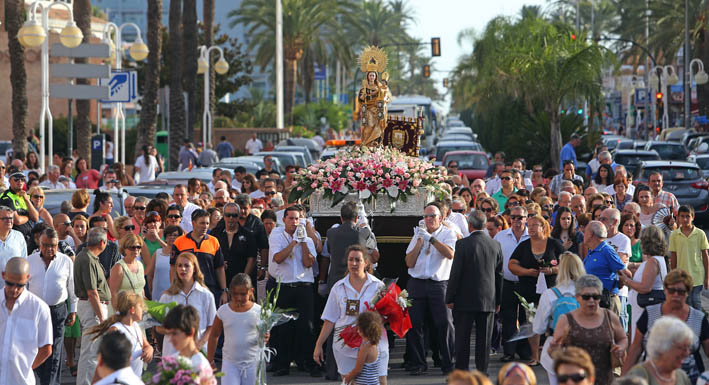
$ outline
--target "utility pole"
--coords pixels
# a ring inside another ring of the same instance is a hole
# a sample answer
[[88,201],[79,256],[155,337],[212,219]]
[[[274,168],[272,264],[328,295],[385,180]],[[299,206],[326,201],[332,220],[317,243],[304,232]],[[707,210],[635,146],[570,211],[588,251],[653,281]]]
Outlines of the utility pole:
[[276,0],[276,53],[275,57],[276,79],[276,96],[277,116],[277,120],[276,124],[278,129],[284,129],[284,85],[283,62],[283,32],[282,9],[282,4],[281,0]]
[[689,13],[688,0],[685,0],[685,38],[683,64],[683,82],[684,104],[684,127],[688,129],[691,123],[691,94],[690,71],[690,63],[691,57],[690,53],[689,28]]

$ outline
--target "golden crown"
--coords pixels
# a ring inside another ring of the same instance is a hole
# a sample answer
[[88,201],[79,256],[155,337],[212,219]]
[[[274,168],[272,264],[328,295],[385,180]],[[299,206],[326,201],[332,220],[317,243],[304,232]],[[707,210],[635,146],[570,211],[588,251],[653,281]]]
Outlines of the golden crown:
[[385,52],[380,48],[373,46],[369,46],[364,48],[359,57],[360,69],[363,72],[381,72],[385,70],[387,63],[387,57]]

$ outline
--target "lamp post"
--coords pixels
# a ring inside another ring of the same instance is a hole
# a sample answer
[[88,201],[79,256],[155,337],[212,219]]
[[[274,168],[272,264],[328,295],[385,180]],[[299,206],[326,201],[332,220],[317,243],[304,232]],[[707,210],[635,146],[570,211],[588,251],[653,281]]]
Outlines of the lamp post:
[[654,88],[658,89],[662,93],[663,109],[662,123],[663,129],[669,128],[668,103],[668,96],[666,90],[668,84],[675,84],[679,81],[675,68],[669,64],[664,66],[657,66],[653,68],[650,80]]
[[219,60],[215,63],[214,68],[216,73],[222,75],[228,72],[229,66],[226,60],[225,61],[222,48],[215,46],[206,47],[205,45],[199,46],[200,56],[198,60],[198,65],[197,74],[204,74],[204,106],[202,128],[202,135],[205,148],[207,144],[212,142],[212,118],[209,106],[210,98],[210,78],[209,74],[210,62],[210,54],[212,50],[216,50],[219,52],[220,56]]
[[[40,167],[43,173],[45,169],[45,119],[47,123],[49,137],[48,144],[48,151],[51,160],[53,155],[53,119],[49,104],[49,52],[48,48],[49,14],[50,9],[55,6],[62,6],[68,10],[69,20],[60,33],[60,42],[68,48],[74,48],[80,45],[83,39],[83,34],[74,21],[72,8],[68,4],[60,2],[53,2],[49,4],[36,0],[30,7],[30,18],[21,28],[18,32],[18,40],[24,47],[36,47],[42,44],[41,53],[41,68],[42,108],[40,114]],[[41,12],[41,25],[37,18],[37,12]]]
[[[626,132],[630,132],[630,128],[632,125],[632,115],[630,114],[631,100],[631,96],[635,91],[637,89],[645,88],[645,84],[642,78],[632,73],[632,67],[621,69],[624,74],[622,82],[619,84],[618,89],[622,92],[626,92],[627,108],[627,112],[625,125],[626,127]],[[635,130],[637,133],[637,127],[639,120],[636,115],[636,121]],[[637,114],[639,116],[639,109]]]
[[[147,46],[142,40],[140,28],[135,24],[131,22],[124,23],[120,26],[110,22],[105,25],[103,32],[103,41],[110,46],[111,55],[110,59],[115,63],[113,67],[119,71],[122,67],[123,42],[122,35],[123,29],[128,26],[133,27],[137,32],[137,38],[130,46],[129,53],[132,58],[137,61],[143,61],[148,55],[149,51]],[[123,103],[119,102],[116,105],[116,112],[114,116],[114,160],[118,162],[119,122],[121,132],[120,143],[121,155],[120,160],[125,166],[125,113]],[[112,30],[114,32],[113,41],[110,36]]]

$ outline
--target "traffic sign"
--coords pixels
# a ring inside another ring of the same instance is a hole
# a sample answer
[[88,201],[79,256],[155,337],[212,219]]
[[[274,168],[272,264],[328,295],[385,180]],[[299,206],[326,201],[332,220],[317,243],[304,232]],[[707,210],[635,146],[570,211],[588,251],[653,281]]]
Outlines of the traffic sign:
[[136,101],[138,99],[137,84],[137,72],[132,70],[116,70],[112,69],[110,78],[103,78],[99,79],[99,85],[109,87],[109,94],[107,99],[100,100],[101,103],[127,103]]
[[57,84],[50,84],[50,95],[52,98],[75,99],[81,100],[98,99],[108,97],[108,87],[99,87],[88,85]]

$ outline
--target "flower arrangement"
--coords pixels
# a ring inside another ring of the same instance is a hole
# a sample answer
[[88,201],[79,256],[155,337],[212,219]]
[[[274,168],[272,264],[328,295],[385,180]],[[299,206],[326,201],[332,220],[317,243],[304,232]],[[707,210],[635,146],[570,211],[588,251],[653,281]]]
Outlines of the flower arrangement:
[[370,202],[379,194],[386,194],[395,202],[400,200],[406,202],[408,195],[413,195],[418,188],[425,188],[439,196],[444,193],[441,183],[447,179],[445,168],[435,166],[431,163],[418,158],[409,156],[395,148],[385,147],[372,148],[363,146],[348,148],[338,151],[334,157],[321,161],[300,170],[289,197],[290,201],[307,198],[317,190],[323,191],[325,197],[332,199],[333,207],[339,203],[350,193],[358,193],[360,200]]
[[277,326],[292,320],[297,319],[297,314],[287,313],[293,309],[279,309],[276,305],[280,291],[281,282],[279,280],[275,289],[269,290],[266,297],[261,304],[261,308],[259,320],[257,327],[258,337],[259,356],[257,367],[257,379],[256,384],[261,385],[266,385],[266,363],[270,361],[272,355],[278,353],[273,349],[266,347],[267,336],[273,327]]
[[214,373],[212,369],[209,365],[204,365],[197,371],[193,369],[190,360],[180,356],[176,357],[170,356],[162,358],[161,362],[157,364],[157,374],[145,373],[143,376],[143,380],[146,385],[172,385],[176,384],[185,385],[217,385],[217,377],[222,377],[222,373]]

